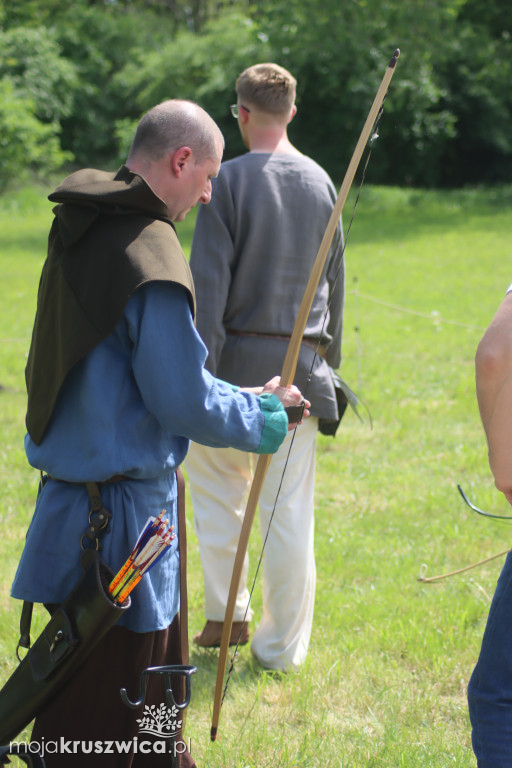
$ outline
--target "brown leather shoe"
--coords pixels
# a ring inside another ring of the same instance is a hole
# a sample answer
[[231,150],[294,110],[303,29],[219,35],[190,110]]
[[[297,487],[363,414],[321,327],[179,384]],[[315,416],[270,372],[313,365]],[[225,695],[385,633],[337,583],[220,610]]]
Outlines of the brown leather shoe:
[[[198,646],[206,648],[211,647],[220,647],[223,628],[223,622],[210,620],[207,620],[205,625],[202,631],[194,636],[193,640]],[[234,621],[232,627],[229,645],[243,645],[247,644],[250,638],[249,623],[238,621]]]

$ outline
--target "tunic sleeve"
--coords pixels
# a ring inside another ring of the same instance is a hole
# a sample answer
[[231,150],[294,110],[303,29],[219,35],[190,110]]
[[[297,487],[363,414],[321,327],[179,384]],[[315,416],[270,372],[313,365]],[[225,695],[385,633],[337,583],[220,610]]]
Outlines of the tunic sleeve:
[[203,366],[207,351],[194,326],[185,291],[178,285],[153,283],[139,290],[130,301],[125,314],[133,347],[132,355],[134,376],[146,408],[164,429],[197,442],[214,447],[232,447],[245,451],[271,453],[277,449],[286,435],[288,427],[287,417],[283,407],[276,396],[262,398],[247,392],[234,392],[232,386],[212,376]]
[[206,367],[211,373],[216,374],[226,335],[223,323],[224,312],[227,305],[235,259],[234,246],[234,208],[229,189],[223,177],[222,172],[212,183],[212,198],[209,204],[199,208],[191,250],[190,265],[194,278],[196,293],[198,298],[197,325],[208,352]]

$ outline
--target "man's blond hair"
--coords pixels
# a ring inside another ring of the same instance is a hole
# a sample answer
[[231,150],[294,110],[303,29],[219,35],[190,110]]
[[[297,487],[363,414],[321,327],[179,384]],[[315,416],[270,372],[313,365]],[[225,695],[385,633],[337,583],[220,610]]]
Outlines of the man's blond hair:
[[235,85],[239,103],[254,107],[266,113],[277,115],[288,115],[294,105],[296,93],[296,80],[285,68],[273,63],[263,63],[249,67],[240,74]]

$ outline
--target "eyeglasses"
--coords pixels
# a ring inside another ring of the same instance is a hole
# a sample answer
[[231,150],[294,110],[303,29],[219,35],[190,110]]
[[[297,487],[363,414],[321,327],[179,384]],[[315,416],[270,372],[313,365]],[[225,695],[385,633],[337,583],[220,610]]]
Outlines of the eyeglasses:
[[243,105],[233,104],[229,106],[231,111],[232,116],[236,119],[239,117],[239,111],[240,109],[244,109],[247,113],[250,113],[250,109],[249,109]]

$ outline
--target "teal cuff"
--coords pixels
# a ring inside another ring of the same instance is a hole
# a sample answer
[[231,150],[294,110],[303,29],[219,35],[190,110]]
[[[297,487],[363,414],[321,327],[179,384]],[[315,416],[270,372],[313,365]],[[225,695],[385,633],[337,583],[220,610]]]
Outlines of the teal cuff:
[[259,396],[262,412],[265,420],[260,443],[255,453],[260,454],[272,454],[276,452],[284,440],[288,431],[288,418],[286,413],[284,407],[276,395],[269,393],[265,393]]

